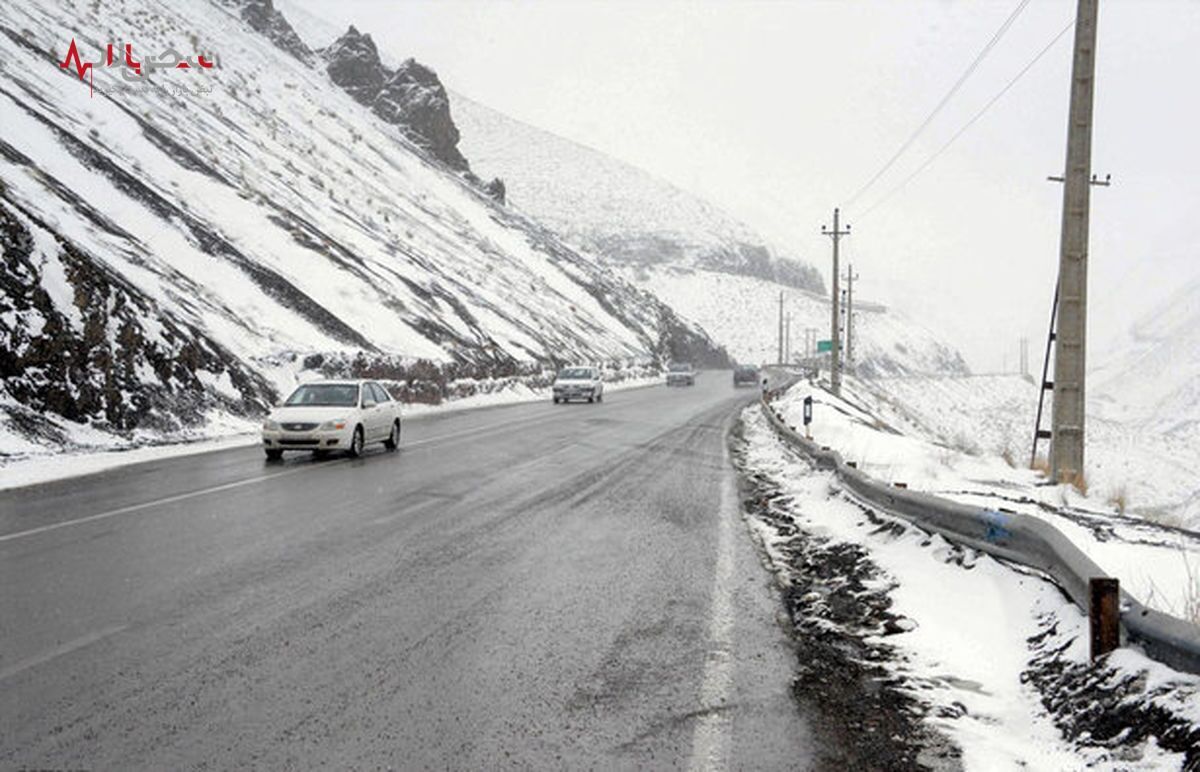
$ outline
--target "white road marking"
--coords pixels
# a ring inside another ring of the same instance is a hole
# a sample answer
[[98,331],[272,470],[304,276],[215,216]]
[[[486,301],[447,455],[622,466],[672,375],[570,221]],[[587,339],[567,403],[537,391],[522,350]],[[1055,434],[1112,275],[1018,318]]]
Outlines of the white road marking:
[[25,660],[0,670],[0,681],[4,681],[10,677],[84,647],[122,631],[126,629],[127,625],[116,625],[108,627],[73,640],[52,649],[42,654]]
[[[710,611],[708,638],[709,647],[699,694],[701,714],[695,724],[689,770],[720,770],[728,767],[727,753],[731,721],[725,710],[729,707],[733,683],[734,647],[733,634],[734,622],[732,598],[734,566],[735,525],[740,522],[736,484],[732,474],[727,471],[723,476],[718,515],[718,549]],[[729,460],[726,456],[724,468],[730,470]]]
[[[11,541],[65,528],[103,520],[118,516],[238,488],[305,472],[312,473],[313,467],[306,465],[300,467],[268,475],[241,480],[119,508],[79,518],[46,525],[0,536],[0,543]],[[472,435],[482,435],[494,430],[518,424],[528,425],[542,422],[558,417],[558,413],[539,419],[519,419],[428,438],[410,443],[402,443],[401,448],[407,448]],[[319,465],[323,470],[348,459],[340,459]]]

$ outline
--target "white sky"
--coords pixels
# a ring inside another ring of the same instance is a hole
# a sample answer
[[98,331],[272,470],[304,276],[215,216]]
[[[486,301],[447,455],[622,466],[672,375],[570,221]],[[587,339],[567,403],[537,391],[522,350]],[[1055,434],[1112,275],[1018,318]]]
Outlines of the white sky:
[[[394,58],[413,56],[435,69],[448,87],[522,120],[624,159],[722,206],[792,253],[829,272],[829,243],[818,231],[829,215],[878,169],[938,102],[1018,1],[743,2],[440,0],[285,0],[342,27],[354,22]],[[902,192],[864,219],[855,217],[936,150],[1060,31],[1075,13],[1070,0],[1034,0],[983,64],[917,143],[859,203],[843,213],[855,228],[842,250],[860,273],[861,295],[897,305],[961,348],[976,371],[1015,367],[1018,337],[1026,334],[1039,367],[1057,262],[1061,187],[1044,179],[1063,167],[1072,32],[1068,34],[950,150]],[[1200,87],[1200,2],[1101,0],[1093,170],[1114,175],[1114,187],[1093,190],[1091,278],[1093,357],[1103,356],[1104,342],[1200,271],[1195,257],[1200,239]]]

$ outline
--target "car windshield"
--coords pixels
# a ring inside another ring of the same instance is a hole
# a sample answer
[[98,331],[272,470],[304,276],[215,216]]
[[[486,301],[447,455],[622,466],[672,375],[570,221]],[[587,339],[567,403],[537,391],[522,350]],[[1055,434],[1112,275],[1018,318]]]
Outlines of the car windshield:
[[585,368],[566,368],[559,372],[559,378],[568,380],[581,379],[588,379],[592,377],[592,370]]
[[757,367],[744,365],[737,368],[739,373],[748,374],[752,374],[757,371]]
[[691,364],[682,363],[680,364],[671,364],[668,371],[677,373],[682,372],[689,372],[691,369]]
[[353,384],[309,384],[301,386],[292,393],[285,402],[285,406],[343,406],[350,407],[357,406],[359,387]]

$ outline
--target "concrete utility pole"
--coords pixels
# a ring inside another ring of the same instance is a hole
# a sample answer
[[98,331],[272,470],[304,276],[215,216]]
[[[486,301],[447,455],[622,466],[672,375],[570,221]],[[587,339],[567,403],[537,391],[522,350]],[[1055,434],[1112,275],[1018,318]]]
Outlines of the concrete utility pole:
[[788,312],[785,318],[785,333],[784,362],[788,364],[791,360],[791,337],[790,339],[791,330],[792,314]]
[[832,240],[832,255],[833,267],[832,274],[831,349],[831,387],[834,395],[840,396],[841,382],[840,335],[840,309],[839,264],[838,250],[840,237],[850,234],[850,225],[846,226],[845,230],[840,230],[839,223],[839,209],[835,208],[833,215],[833,227],[831,231],[823,225],[821,230],[822,234],[830,236]]
[[1059,285],[1055,350],[1051,447],[1051,469],[1053,480],[1074,481],[1084,473],[1087,300],[1087,261],[1088,253],[1093,103],[1098,0],[1078,0],[1074,48],[1060,248]]
[[848,270],[845,279],[847,283],[846,296],[847,300],[846,317],[846,355],[845,360],[846,368],[849,372],[854,373],[854,365],[853,346],[854,342],[853,325],[853,289],[854,281],[860,277],[854,271],[852,265],[848,265]]
[[777,363],[782,365],[784,354],[784,292],[781,290],[779,300],[778,323],[778,350]]

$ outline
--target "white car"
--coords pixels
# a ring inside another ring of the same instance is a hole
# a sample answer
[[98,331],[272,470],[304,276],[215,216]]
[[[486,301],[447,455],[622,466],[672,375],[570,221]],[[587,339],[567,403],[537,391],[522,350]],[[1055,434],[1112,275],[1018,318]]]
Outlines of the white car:
[[573,399],[585,399],[589,402],[602,402],[604,387],[600,369],[596,367],[586,366],[569,366],[562,369],[558,374],[552,388],[554,403],[567,402]]
[[400,406],[380,383],[366,380],[312,382],[301,385],[280,405],[273,409],[262,425],[263,446],[268,460],[279,460],[285,450],[303,450],[321,453],[343,450],[352,457],[361,455],[366,444],[381,442],[390,451],[398,449],[401,433]]

